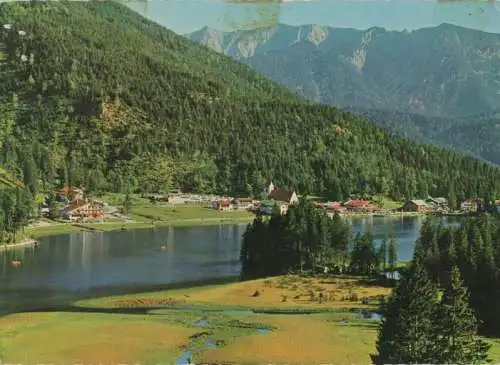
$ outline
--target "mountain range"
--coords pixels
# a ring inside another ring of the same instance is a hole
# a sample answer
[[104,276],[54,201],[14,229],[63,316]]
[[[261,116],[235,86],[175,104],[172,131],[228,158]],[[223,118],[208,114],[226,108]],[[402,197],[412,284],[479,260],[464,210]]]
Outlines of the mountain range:
[[278,83],[269,80],[245,65],[188,40],[134,12],[124,5],[108,1],[8,2],[0,5],[0,165],[17,179],[21,180],[34,196],[40,190],[63,184],[85,186],[89,192],[164,192],[175,186],[187,191],[241,195],[260,192],[263,185],[271,179],[277,186],[297,188],[301,194],[313,192],[337,199],[356,193],[377,194],[399,199],[420,196],[450,194],[459,198],[476,195],[487,196],[500,192],[500,170],[477,160],[442,148],[415,143],[393,135],[375,124],[361,117],[327,105],[316,105],[299,97]]
[[[225,32],[206,27],[186,36],[190,39],[248,65],[273,80],[280,82],[306,99],[319,103],[326,103],[360,113],[396,133],[412,139],[453,147],[459,151],[471,154],[500,165],[499,125],[500,93],[500,34],[492,34],[448,24],[411,31],[390,31],[380,28],[372,28],[365,30],[326,27],[315,25],[293,26],[281,24],[275,27]],[[488,129],[492,134],[483,132]]]

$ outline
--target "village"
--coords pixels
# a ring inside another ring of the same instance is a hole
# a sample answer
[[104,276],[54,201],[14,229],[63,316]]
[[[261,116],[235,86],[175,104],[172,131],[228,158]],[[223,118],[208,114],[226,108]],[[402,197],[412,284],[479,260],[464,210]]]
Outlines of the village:
[[[153,195],[141,196],[160,207],[173,207],[181,205],[210,208],[221,212],[242,211],[247,211],[266,216],[272,215],[276,208],[281,214],[285,214],[290,206],[297,203],[300,197],[295,190],[289,190],[275,187],[272,181],[262,192],[259,197],[229,197],[213,195],[187,194],[178,191],[167,195]],[[400,206],[390,208],[382,206],[376,201],[354,198],[342,202],[334,201],[324,201],[320,199],[308,198],[315,204],[317,208],[325,210],[328,216],[332,217],[336,215],[343,216],[366,215],[376,216],[428,214],[441,215],[451,214],[456,215],[485,211],[488,209],[482,199],[468,199],[460,203],[459,210],[453,211],[449,208],[447,199],[442,197],[410,200]],[[84,193],[84,189],[75,187],[71,189],[66,186],[56,192],[56,200],[58,207],[58,216],[65,221],[75,223],[114,221],[126,221],[127,217],[120,206],[113,206],[102,200],[91,198]],[[500,213],[500,200],[496,200],[490,208]],[[46,216],[49,214],[49,208],[46,202],[41,209],[42,214]]]

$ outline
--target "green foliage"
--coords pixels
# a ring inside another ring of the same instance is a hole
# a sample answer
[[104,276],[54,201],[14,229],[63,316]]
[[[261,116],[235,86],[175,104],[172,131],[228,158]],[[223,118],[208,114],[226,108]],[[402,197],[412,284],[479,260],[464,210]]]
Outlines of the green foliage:
[[20,188],[7,188],[5,189],[0,189],[0,243],[3,244],[14,243],[16,240],[16,236],[19,230],[23,229],[27,225],[28,220],[32,213],[32,197],[28,189]]
[[397,200],[421,194],[446,195],[450,182],[454,182],[457,197],[473,193],[481,196],[499,192],[500,172],[491,166],[435,147],[419,145],[391,135],[370,122],[332,107],[307,103],[277,84],[269,81],[249,68],[187,40],[140,16],[124,6],[113,2],[63,2],[0,3],[0,24],[13,24],[11,31],[1,29],[0,36],[3,58],[0,68],[0,119],[3,127],[0,137],[0,164],[19,172],[32,191],[52,188],[53,184],[83,185],[92,193],[124,192],[127,186],[134,192],[168,192],[173,186],[207,193],[244,194],[261,191],[263,179],[271,179],[280,186],[327,195],[339,199],[353,193],[386,194]]
[[384,317],[381,324],[377,341],[377,353],[371,356],[375,365],[400,363],[415,364],[424,363],[447,364],[477,364],[486,362],[489,345],[477,336],[477,321],[473,311],[469,305],[467,290],[461,281],[459,269],[455,267],[450,269],[450,274],[444,285],[444,292],[440,292],[437,286],[429,277],[425,266],[426,252],[419,241],[417,245],[412,263],[408,271],[403,275],[388,302],[384,307]]
[[373,273],[377,269],[380,257],[377,252],[374,245],[374,240],[373,235],[370,231],[362,235],[359,233],[355,236],[353,248],[351,252],[351,266],[354,270],[356,272],[367,275]]
[[388,249],[387,247],[388,262],[388,266],[390,270],[394,270],[396,269],[397,261],[398,261],[397,254],[397,244],[396,239],[393,235],[389,240]]
[[385,236],[381,243],[377,253],[379,263],[381,264],[382,270],[386,270],[387,269],[388,257],[388,240]]
[[[271,29],[265,28],[234,32],[222,35],[214,29],[205,28],[188,35],[190,39],[224,53],[247,64],[272,79],[300,92],[306,99],[343,107],[372,119],[378,124],[398,135],[422,142],[451,147],[463,153],[471,154],[500,165],[499,99],[493,97],[497,92],[496,85],[500,80],[495,70],[495,59],[486,54],[500,45],[500,35],[448,25],[416,30],[409,36],[407,32],[389,32],[383,29],[358,30],[303,26],[292,26],[281,24]],[[368,56],[359,63],[352,56],[353,49],[358,49],[362,38],[369,42]],[[466,81],[457,83],[457,73],[464,76]],[[421,188],[421,196],[426,196],[424,184]]]
[[437,313],[437,319],[439,326],[435,329],[438,334],[437,342],[436,363],[445,364],[476,364],[485,363],[490,346],[484,341],[480,339],[476,336],[478,327],[476,318],[473,312],[469,306],[469,298],[467,290],[463,285],[460,276],[460,271],[455,265],[451,271],[450,279],[446,285],[440,306]]
[[477,314],[479,321],[479,328],[482,333],[496,335],[500,334],[500,327],[496,319],[500,305],[500,261],[498,257],[500,238],[500,221],[487,215],[462,221],[459,227],[445,227],[441,225],[437,225],[430,219],[423,225],[419,242],[419,248],[424,258],[424,263],[432,280],[442,286],[446,286],[454,266],[458,267],[464,283],[470,294],[469,302]]
[[434,363],[434,341],[435,325],[434,321],[437,302],[437,289],[428,278],[424,267],[416,262],[407,274],[402,277],[385,307],[386,311],[380,327],[379,335],[376,344],[377,354],[372,356],[372,360],[375,365],[390,364],[429,364]]
[[327,265],[339,268],[346,264],[349,244],[349,227],[339,218],[329,219],[324,212],[318,211],[312,203],[302,200],[296,205],[291,205],[288,211],[283,217],[278,211],[268,220],[258,215],[253,223],[248,225],[246,232],[244,233],[241,254],[243,277],[248,278],[282,274],[292,271],[315,270],[319,266]]
[[123,214],[128,215],[131,209],[132,205],[132,201],[130,196],[131,195],[127,193],[124,197],[123,204]]
[[60,213],[56,202],[56,197],[54,193],[50,194],[49,193],[47,200],[47,205],[49,210],[48,215],[50,219],[56,219],[60,217]]

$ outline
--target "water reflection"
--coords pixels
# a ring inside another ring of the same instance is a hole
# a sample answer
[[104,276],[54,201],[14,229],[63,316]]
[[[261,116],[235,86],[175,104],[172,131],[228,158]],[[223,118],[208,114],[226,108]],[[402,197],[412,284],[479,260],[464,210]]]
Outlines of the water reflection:
[[[0,300],[5,300],[9,295],[22,296],[34,291],[45,294],[78,291],[84,292],[99,288],[117,288],[144,287],[233,277],[238,276],[241,268],[239,261],[241,239],[247,224],[194,227],[173,227],[132,231],[104,232],[85,232],[42,238],[39,248],[28,247],[21,250],[0,252]],[[353,219],[349,221],[354,233],[372,230],[377,244],[388,234],[394,232],[398,245],[398,258],[404,260],[411,259],[415,242],[424,219],[418,217],[398,219],[378,217],[373,218]],[[9,262],[16,259],[22,260],[22,266],[16,269],[10,266]]]

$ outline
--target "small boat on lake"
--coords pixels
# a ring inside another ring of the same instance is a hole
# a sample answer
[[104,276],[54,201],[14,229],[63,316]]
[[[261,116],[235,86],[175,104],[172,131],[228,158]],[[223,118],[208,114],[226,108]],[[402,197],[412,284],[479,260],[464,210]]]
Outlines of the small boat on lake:
[[22,264],[23,263],[19,260],[12,260],[10,263],[11,266],[15,268],[17,268],[21,266]]

